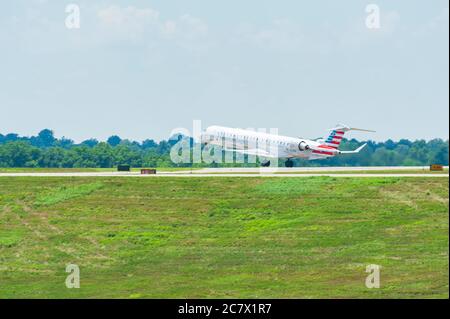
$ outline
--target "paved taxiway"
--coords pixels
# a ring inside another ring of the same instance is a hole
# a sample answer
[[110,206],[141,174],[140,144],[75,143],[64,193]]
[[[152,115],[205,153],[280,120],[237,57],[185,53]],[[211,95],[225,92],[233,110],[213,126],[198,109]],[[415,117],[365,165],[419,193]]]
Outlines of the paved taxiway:
[[[265,171],[269,171],[275,169],[279,172],[290,172],[294,173],[303,172],[335,172],[350,171],[354,172],[367,171],[389,171],[393,170],[397,171],[402,170],[418,170],[429,171],[429,166],[368,166],[348,167],[344,167],[294,167],[290,168],[282,167],[273,168],[269,167],[267,168],[263,167],[251,168],[205,168],[197,170],[193,170],[192,172],[210,173],[223,173],[227,172],[232,173],[244,173]],[[448,165],[444,168],[448,169]]]
[[[445,177],[449,178],[448,171],[445,173],[426,173],[430,169],[427,167],[298,167],[296,168],[208,168],[193,170],[171,171],[158,171],[156,175],[142,175],[138,172],[44,172],[40,173],[34,172],[12,173],[0,173],[0,177],[99,177],[304,177],[319,176],[342,177]],[[401,173],[402,170],[408,171],[417,170],[423,170],[423,173]]]

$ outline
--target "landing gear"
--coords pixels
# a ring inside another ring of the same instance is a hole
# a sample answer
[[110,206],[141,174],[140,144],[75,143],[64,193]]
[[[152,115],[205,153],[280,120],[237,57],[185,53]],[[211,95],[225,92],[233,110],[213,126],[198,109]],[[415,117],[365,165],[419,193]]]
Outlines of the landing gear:
[[264,160],[266,161],[261,162],[261,166],[264,167],[269,167],[270,165],[270,161],[268,160]]
[[294,162],[290,159],[289,159],[285,162],[285,166],[289,168],[292,168],[294,166]]

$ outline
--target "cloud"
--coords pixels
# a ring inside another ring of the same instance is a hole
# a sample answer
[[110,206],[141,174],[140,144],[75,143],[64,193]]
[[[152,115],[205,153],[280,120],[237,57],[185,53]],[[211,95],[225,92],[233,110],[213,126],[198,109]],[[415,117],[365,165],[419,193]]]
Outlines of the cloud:
[[157,30],[160,23],[159,12],[150,8],[144,8],[142,9],[131,6],[126,7],[122,7],[115,5],[113,5],[98,11],[97,15],[100,27],[103,31],[108,32],[111,39],[130,40],[136,41],[143,38],[146,34],[153,33]]
[[153,24],[158,22],[159,16],[159,12],[149,8],[139,9],[131,6],[124,8],[118,6],[114,5],[107,8],[102,9],[97,13],[101,23],[107,26],[111,26],[123,28],[127,28],[131,26],[141,25],[146,24]]
[[268,27],[255,29],[254,27],[250,26],[243,27],[238,32],[238,37],[242,41],[263,48],[285,51],[291,51],[300,48],[304,40],[304,36],[301,31],[299,25],[296,24],[287,19],[274,19]]
[[444,31],[448,33],[449,23],[449,8],[447,7],[443,8],[441,12],[426,23],[422,24],[414,31],[414,35],[424,37],[429,36],[439,31]]
[[162,29],[163,34],[171,36],[170,35],[176,34],[175,33],[177,30],[177,26],[176,22],[171,20],[167,20],[162,26],[161,31]]
[[448,32],[449,18],[449,8],[447,7],[445,8],[443,8],[441,12],[429,22],[427,26],[431,29],[434,30],[440,28],[445,28]]
[[161,40],[171,40],[182,46],[189,47],[192,42],[197,41],[205,37],[208,33],[208,25],[198,18],[194,17],[189,14],[185,14],[175,19],[169,19],[165,20],[161,19],[160,12],[151,8],[137,8],[133,6],[123,7],[114,5],[99,10],[97,14],[101,29],[110,34],[110,40],[118,40],[145,41],[152,37]]
[[159,28],[162,34],[168,37],[172,38],[176,37],[180,40],[197,40],[206,37],[208,34],[208,27],[206,23],[199,19],[188,14],[185,14],[174,20],[169,20],[160,23]]
[[381,15],[381,27],[380,29],[381,33],[388,34],[393,34],[396,30],[397,29],[399,24],[400,24],[400,14],[396,11],[389,11]]
[[188,14],[182,15],[179,20],[180,28],[183,32],[184,30],[183,35],[185,38],[192,39],[206,36],[208,32],[208,27],[203,21]]

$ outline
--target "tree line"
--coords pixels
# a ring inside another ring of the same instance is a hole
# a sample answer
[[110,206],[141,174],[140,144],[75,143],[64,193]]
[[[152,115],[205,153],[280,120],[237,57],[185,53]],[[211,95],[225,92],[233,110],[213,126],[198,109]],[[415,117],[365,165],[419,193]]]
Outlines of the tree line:
[[[134,167],[164,167],[191,166],[196,167],[217,166],[230,166],[230,164],[174,164],[170,158],[170,148],[177,143],[177,139],[163,140],[159,142],[149,139],[140,142],[123,139],[115,135],[110,137],[105,141],[99,141],[95,139],[89,139],[77,144],[73,140],[66,138],[56,138],[51,130],[45,128],[37,136],[25,137],[12,133],[4,135],[0,134],[0,167],[73,168],[110,168],[122,164],[128,164]],[[434,164],[449,165],[449,141],[440,139],[411,141],[406,139],[398,141],[388,140],[384,142],[369,141],[365,149],[357,154],[339,156],[323,160],[308,161],[299,159],[295,160],[297,166],[418,166]],[[348,140],[344,139],[340,148],[344,150],[354,149],[362,143],[355,139]],[[241,166],[254,166],[258,164],[237,164]]]

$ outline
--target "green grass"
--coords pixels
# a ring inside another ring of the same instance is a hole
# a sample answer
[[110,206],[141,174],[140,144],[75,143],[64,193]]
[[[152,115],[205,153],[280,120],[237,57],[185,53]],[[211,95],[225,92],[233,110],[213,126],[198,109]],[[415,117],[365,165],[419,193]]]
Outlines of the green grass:
[[50,172],[59,173],[63,173],[68,172],[66,173],[75,172],[110,172],[117,171],[117,169],[115,168],[0,168],[0,173],[45,173]]
[[[145,179],[116,178],[0,177],[0,298],[137,298],[222,298],[448,298],[448,230],[448,178],[385,178],[377,177],[355,178],[310,177],[302,178],[248,178],[208,177]],[[81,273],[81,289],[65,288],[65,266],[71,262],[79,265]],[[369,263],[382,266],[380,290],[365,288],[366,267]]]
[[87,184],[63,186],[56,189],[52,189],[48,192],[39,194],[36,198],[34,204],[36,206],[48,206],[57,204],[64,201],[83,196],[91,193],[96,190],[101,188],[104,184],[97,182],[93,183],[89,183]]
[[[339,170],[333,171],[331,167],[329,171],[313,171],[291,172],[293,173],[302,174],[375,174],[373,175],[380,174],[445,174],[449,175],[449,170],[445,169],[442,171],[431,171],[428,169],[406,169],[374,170],[363,170],[357,171],[353,170],[344,171],[346,170]],[[287,171],[277,173],[282,174],[291,173]]]

